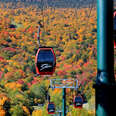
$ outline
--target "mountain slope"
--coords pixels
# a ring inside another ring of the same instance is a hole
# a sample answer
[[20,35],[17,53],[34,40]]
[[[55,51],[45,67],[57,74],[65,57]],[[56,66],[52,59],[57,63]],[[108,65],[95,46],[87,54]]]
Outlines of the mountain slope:
[[32,4],[37,4],[41,6],[41,5],[45,5],[46,6],[47,5],[51,7],[67,8],[72,8],[76,7],[76,8],[84,6],[88,7],[86,6],[90,5],[88,4],[95,3],[95,0],[0,0],[0,1],[5,2],[12,2],[16,3],[19,2],[23,2],[27,4],[27,3],[31,5]]

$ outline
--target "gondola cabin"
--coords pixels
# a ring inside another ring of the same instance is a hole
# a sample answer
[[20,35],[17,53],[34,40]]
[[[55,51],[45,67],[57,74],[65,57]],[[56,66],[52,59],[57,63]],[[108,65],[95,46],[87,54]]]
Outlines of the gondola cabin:
[[113,23],[114,35],[114,48],[116,48],[116,10],[114,10],[113,15]]
[[116,48],[116,40],[114,40],[114,48]]
[[55,114],[55,106],[53,102],[49,103],[48,102],[48,107],[47,108],[48,114]]
[[81,95],[77,96],[75,96],[73,101],[75,109],[76,108],[82,108],[83,104],[83,99]]
[[36,69],[36,73],[40,75],[52,75],[54,73],[56,64],[56,59],[55,54],[52,48],[48,47],[40,47],[37,52],[35,61]]

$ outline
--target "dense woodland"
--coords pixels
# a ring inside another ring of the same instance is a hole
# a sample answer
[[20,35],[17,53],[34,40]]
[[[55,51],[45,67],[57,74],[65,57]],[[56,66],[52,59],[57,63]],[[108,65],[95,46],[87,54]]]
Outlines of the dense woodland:
[[[88,8],[55,8],[49,7],[42,9],[35,5],[31,5],[26,7],[24,3],[18,2],[14,9],[13,3],[2,3],[1,1],[0,6],[0,116],[39,116],[48,116],[46,109],[48,103],[46,99],[48,91],[49,84],[49,79],[60,78],[74,79],[78,79],[80,87],[79,90],[85,95],[87,100],[88,106],[82,109],[74,109],[72,104],[75,91],[71,89],[67,89],[67,104],[69,111],[66,116],[94,116],[95,112],[94,99],[94,93],[93,84],[95,80],[97,69],[96,56],[97,58],[97,43],[96,34],[97,30],[96,25],[96,7]],[[39,47],[37,43],[37,37],[38,21],[41,21],[44,26],[41,30],[41,45],[52,46],[55,52],[57,61],[56,65],[56,69],[55,73],[51,76],[41,76],[35,77],[36,72],[35,69],[35,57],[37,50]],[[62,109],[62,89],[55,89],[54,91],[50,90],[49,92],[52,100],[55,104],[57,109]],[[39,103],[45,105],[36,111],[33,106],[37,106]]]
[[91,3],[94,4],[96,3],[96,0],[0,0],[1,2],[5,2],[8,3],[9,2],[13,2],[15,4],[19,2],[21,2],[25,4],[27,6],[31,4],[34,4],[35,6],[35,4],[39,6],[39,7],[44,6],[46,6],[46,4],[50,7],[65,8],[76,8],[85,7],[89,7],[89,6]]

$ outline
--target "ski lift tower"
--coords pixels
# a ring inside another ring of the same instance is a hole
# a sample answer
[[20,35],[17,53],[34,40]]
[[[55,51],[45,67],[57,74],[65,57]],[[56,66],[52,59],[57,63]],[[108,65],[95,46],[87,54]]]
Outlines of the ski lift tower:
[[51,87],[54,91],[55,88],[58,88],[63,89],[63,95],[62,93],[63,97],[62,95],[63,102],[62,100],[63,106],[62,110],[63,109],[62,113],[63,111],[63,116],[66,116],[66,88],[74,89],[77,90],[78,88],[78,80],[70,79],[51,79],[50,82],[50,89]]

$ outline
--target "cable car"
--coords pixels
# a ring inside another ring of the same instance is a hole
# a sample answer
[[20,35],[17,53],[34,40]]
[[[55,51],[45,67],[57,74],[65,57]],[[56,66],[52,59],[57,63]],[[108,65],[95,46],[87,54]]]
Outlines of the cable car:
[[55,106],[53,102],[49,102],[49,103],[47,108],[48,114],[55,114]]
[[11,24],[10,23],[9,28],[15,29],[17,26],[13,24]]
[[40,47],[37,52],[36,56],[35,61],[36,70],[37,74],[42,75],[52,75],[54,73],[56,64],[56,59],[55,54],[52,48],[50,47]]
[[81,95],[77,95],[79,96],[75,96],[73,100],[74,106],[76,108],[82,108],[83,103],[83,99]]
[[116,40],[114,40],[114,48],[116,48]]
[[113,22],[114,34],[114,48],[116,48],[116,10],[114,10],[113,15]]

